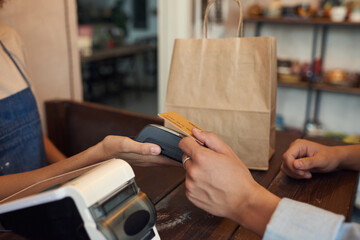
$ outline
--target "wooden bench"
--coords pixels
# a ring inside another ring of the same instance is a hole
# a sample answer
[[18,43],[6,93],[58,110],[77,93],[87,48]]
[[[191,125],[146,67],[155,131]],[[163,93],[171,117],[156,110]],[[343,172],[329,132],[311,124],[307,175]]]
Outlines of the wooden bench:
[[92,103],[82,102],[55,100],[57,101],[49,101],[45,103],[48,136],[61,151],[68,156],[78,153],[99,142],[108,135],[118,135],[131,137],[135,137],[140,131],[144,127],[149,124],[156,124],[163,125],[163,120],[157,117],[150,116],[127,111]]

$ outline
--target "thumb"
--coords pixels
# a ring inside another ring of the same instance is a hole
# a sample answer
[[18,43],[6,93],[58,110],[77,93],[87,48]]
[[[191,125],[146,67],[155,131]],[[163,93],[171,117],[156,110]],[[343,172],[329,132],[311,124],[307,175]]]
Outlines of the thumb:
[[314,168],[319,167],[317,164],[316,158],[312,157],[304,157],[306,158],[296,159],[293,164],[295,169],[302,170],[310,170]]
[[118,137],[116,138],[117,142],[117,149],[123,152],[135,153],[145,155],[158,155],[161,153],[161,149],[158,145],[151,143],[142,143],[138,142],[126,137]]

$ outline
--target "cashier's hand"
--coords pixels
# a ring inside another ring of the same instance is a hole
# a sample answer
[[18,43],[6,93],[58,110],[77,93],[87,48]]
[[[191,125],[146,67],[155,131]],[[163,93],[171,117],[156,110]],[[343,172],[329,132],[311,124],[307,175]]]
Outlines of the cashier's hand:
[[213,133],[201,131],[197,129],[193,129],[193,133],[196,138],[205,144],[206,147],[202,146],[189,137],[184,138],[180,141],[179,146],[190,159],[185,162],[186,172],[186,179],[185,183],[186,189],[186,196],[196,206],[214,215],[229,218],[249,229],[257,233],[261,236],[264,232],[267,224],[271,216],[277,205],[279,199],[255,182],[249,170],[228,145]]
[[181,166],[181,164],[162,155],[160,155],[162,149],[158,145],[150,143],[140,143],[133,140],[127,137],[117,136],[107,136],[101,143],[104,154],[107,159],[116,158],[120,158],[126,160],[130,163],[134,165],[145,166],[154,166],[158,165],[163,166],[163,165],[170,166]]
[[323,173],[332,171],[338,168],[340,162],[340,158],[339,154],[338,147],[333,147],[322,145],[317,143],[302,139],[298,139],[292,143],[287,151],[283,155],[283,161],[281,169],[284,173],[293,178],[300,179],[310,179],[312,176],[312,172],[321,172]]

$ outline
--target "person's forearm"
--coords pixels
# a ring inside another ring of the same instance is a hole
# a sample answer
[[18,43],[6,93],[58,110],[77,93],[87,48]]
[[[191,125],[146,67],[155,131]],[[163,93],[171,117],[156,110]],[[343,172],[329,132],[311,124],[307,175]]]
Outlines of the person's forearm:
[[343,146],[333,147],[337,149],[338,153],[340,156],[340,161],[339,168],[344,169],[346,169],[360,171],[360,145],[352,145],[348,146]]
[[[5,198],[27,187],[44,180],[49,178],[73,171],[77,169],[85,167],[111,158],[112,157],[107,155],[103,150],[102,143],[101,141],[100,143],[72,157],[55,163],[40,169],[35,170],[23,173],[0,176],[0,200]],[[65,180],[62,178],[58,181],[53,181],[49,182],[48,186],[44,184],[45,189]]]
[[46,155],[49,163],[53,163],[66,159],[66,156],[50,141],[44,134],[43,138]]
[[256,189],[252,195],[248,202],[245,206],[241,206],[238,208],[243,210],[239,211],[234,210],[235,215],[233,219],[237,222],[242,226],[254,232],[262,237],[271,218],[271,217],[275,211],[277,206],[280,201],[280,198],[271,193],[261,186],[257,184]]

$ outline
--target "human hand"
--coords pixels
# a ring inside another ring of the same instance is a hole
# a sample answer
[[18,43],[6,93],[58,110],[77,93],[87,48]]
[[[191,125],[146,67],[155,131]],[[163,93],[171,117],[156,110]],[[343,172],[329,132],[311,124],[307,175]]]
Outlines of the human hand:
[[292,143],[288,149],[283,155],[283,162],[281,166],[281,170],[286,174],[291,177],[298,179],[309,179],[313,176],[311,172],[321,172],[323,173],[332,171],[338,168],[341,161],[341,158],[339,154],[339,147],[331,147],[320,144],[306,140],[298,139]]
[[181,164],[160,154],[161,150],[160,146],[150,143],[141,143],[133,140],[127,137],[117,136],[107,136],[101,143],[104,154],[108,159],[113,158],[120,158],[125,160],[134,165],[145,166],[154,166],[158,165],[175,166],[181,166]]
[[180,141],[179,146],[190,159],[185,163],[186,171],[186,180],[185,182],[187,198],[195,205],[214,215],[229,218],[235,221],[245,227],[257,233],[261,236],[264,232],[267,224],[278,203],[279,199],[255,182],[249,170],[228,145],[219,138],[214,133],[204,132],[197,129],[193,129],[193,133],[196,138],[205,144],[206,147],[200,145],[189,137],[185,138]]

